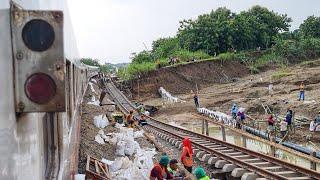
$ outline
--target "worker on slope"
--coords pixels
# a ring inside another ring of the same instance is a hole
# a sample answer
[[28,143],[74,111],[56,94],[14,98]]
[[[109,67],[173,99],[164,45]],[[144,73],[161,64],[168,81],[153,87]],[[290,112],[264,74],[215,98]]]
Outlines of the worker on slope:
[[244,124],[245,118],[245,109],[243,108],[239,108],[239,110],[237,114],[238,118],[237,124],[237,128],[241,129],[242,125]]
[[288,127],[287,129],[288,124],[286,120],[284,119],[282,119],[280,123],[280,131],[282,138],[286,135],[287,131]]
[[210,179],[206,174],[206,173],[203,168],[199,167],[198,166],[195,170],[194,175],[195,175],[197,180],[210,180]]
[[237,118],[238,108],[236,104],[234,103],[232,106],[231,111],[232,117],[235,121]]
[[199,105],[199,98],[197,92],[195,92],[193,99],[194,97],[194,101],[196,108],[197,108],[201,107]]
[[298,101],[303,100],[304,102],[305,98],[305,87],[304,82],[301,82],[300,86],[299,87],[300,90],[299,97]]
[[169,162],[169,157],[166,155],[164,155],[160,158],[159,163],[155,163],[155,164],[151,171],[150,176],[150,180],[159,180],[170,179],[174,179],[172,175],[170,173],[167,168],[167,166]]
[[267,131],[269,135],[269,139],[272,134],[273,134],[274,130],[274,126],[275,122],[273,115],[272,114],[268,117],[267,122],[268,120],[268,127]]
[[171,176],[172,174],[174,178],[175,176],[175,179],[183,179],[185,176],[185,172],[179,169],[178,166],[178,161],[175,159],[171,159],[169,163],[169,165],[168,170],[170,174],[171,172]]
[[128,127],[133,127],[134,123],[133,116],[133,112],[134,111],[130,110],[129,114],[126,118],[126,122]]
[[139,124],[141,126],[147,125],[148,124],[146,118],[146,117],[143,113],[140,117]]
[[318,127],[320,127],[320,111],[319,111],[317,116],[314,120],[313,126],[314,124],[314,130],[312,131],[317,131]]
[[184,138],[182,142],[183,144],[182,152],[181,154],[181,158],[180,156],[181,161],[185,168],[186,169],[191,173],[192,173],[193,159],[193,154],[192,145],[190,139],[186,137],[187,138]]
[[289,107],[287,110],[286,117],[285,118],[290,131],[294,130],[293,129],[292,120],[293,122],[293,112]]

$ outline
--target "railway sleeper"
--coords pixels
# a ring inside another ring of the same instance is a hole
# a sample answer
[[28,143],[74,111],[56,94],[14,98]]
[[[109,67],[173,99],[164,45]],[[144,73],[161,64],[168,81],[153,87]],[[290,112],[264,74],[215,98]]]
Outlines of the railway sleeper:
[[215,168],[222,169],[224,165],[228,164],[228,161],[224,160],[218,160],[215,164]]
[[236,178],[240,178],[244,175],[243,174],[250,172],[249,171],[243,168],[236,168],[231,172],[231,176]]
[[255,180],[260,177],[256,174],[252,172],[248,172],[244,173],[241,177],[241,180]]
[[238,167],[234,164],[225,164],[222,169],[222,171],[228,173],[232,172],[235,168],[236,168]]

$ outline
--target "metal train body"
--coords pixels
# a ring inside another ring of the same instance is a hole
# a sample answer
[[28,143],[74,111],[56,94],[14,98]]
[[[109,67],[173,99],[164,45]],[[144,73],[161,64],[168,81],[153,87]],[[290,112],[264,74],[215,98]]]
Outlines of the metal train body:
[[64,13],[63,35],[64,40],[63,45],[65,61],[65,82],[66,112],[42,112],[22,113],[18,116],[15,110],[14,79],[14,70],[11,29],[10,22],[10,0],[0,0],[0,75],[1,73],[0,83],[0,179],[28,180],[53,179],[71,179],[71,175],[77,170],[78,142],[80,128],[81,101],[86,88],[87,83],[90,72],[87,68],[79,63],[79,56],[68,13],[67,2],[64,0],[16,0],[13,2],[19,5],[24,9],[31,10],[60,10]]

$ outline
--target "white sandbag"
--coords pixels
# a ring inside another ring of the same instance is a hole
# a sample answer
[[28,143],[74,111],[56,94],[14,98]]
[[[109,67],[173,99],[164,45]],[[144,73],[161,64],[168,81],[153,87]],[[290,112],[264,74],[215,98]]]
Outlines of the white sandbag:
[[106,116],[104,115],[98,115],[100,116],[95,116],[94,119],[94,125],[99,128],[105,128],[109,123],[109,122]]
[[96,83],[98,82],[94,79],[91,79],[92,82]]
[[122,163],[121,169],[128,169],[129,167],[132,163],[126,155],[125,157],[124,157],[121,159]]
[[145,111],[144,113],[146,116],[150,116],[150,112],[149,111]]
[[110,171],[115,172],[119,170],[119,168],[120,170],[122,166],[122,162],[123,162],[121,157],[117,157],[111,165],[109,166],[110,170]]
[[88,83],[92,92],[95,93],[95,89],[93,88],[93,84],[90,82]]
[[118,156],[125,156],[125,151],[124,153],[125,150],[126,142],[122,141],[120,141],[117,143],[116,152],[115,154]]
[[128,139],[126,142],[124,151],[125,155],[132,156],[135,150],[135,141],[131,140]]
[[145,131],[142,130],[134,132],[134,138],[137,138],[144,137],[144,132]]
[[100,106],[99,103],[100,105],[99,100],[95,100],[95,96],[92,96],[91,101],[86,104],[96,105],[94,106]]
[[98,134],[103,135],[104,135],[104,131],[103,130],[99,130],[98,133]]
[[105,163],[105,164],[110,166],[114,161],[112,161],[102,158],[101,162]]
[[114,136],[110,138],[108,142],[113,145],[116,145],[117,143],[117,138],[114,134]]
[[75,180],[85,180],[85,174],[76,174],[75,176]]
[[100,144],[105,144],[104,140],[101,138],[100,134],[97,134],[95,137],[95,141],[99,143]]

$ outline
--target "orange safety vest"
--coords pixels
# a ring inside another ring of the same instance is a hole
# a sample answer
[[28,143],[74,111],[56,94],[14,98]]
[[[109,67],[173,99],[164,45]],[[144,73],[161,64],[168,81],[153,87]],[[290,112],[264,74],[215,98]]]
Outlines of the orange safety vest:
[[186,166],[189,167],[191,167],[193,164],[193,159],[190,152],[189,153],[189,149],[185,147],[183,147],[183,151],[186,150],[187,150],[187,154],[185,158],[184,158],[182,163]]

